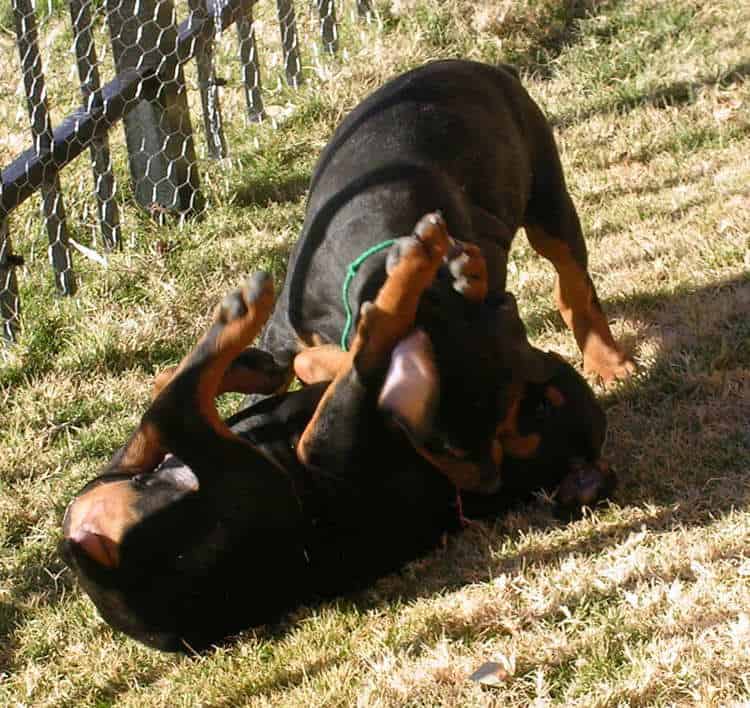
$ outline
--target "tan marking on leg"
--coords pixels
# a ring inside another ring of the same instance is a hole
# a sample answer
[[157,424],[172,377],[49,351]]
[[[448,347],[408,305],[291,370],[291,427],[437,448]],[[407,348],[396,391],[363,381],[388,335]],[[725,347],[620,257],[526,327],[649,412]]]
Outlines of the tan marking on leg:
[[155,468],[164,457],[165,451],[161,444],[159,432],[151,422],[143,420],[123,449],[117,461],[120,468],[125,472],[130,472],[134,475]]
[[237,300],[227,300],[215,309],[214,323],[209,330],[183,359],[167,385],[162,389],[153,405],[157,415],[171,394],[172,385],[186,369],[196,364],[201,367],[194,395],[198,415],[204,419],[217,434],[227,438],[236,438],[222,420],[216,408],[215,400],[220,392],[224,376],[233,361],[257,336],[270,315],[274,301],[273,282],[266,277],[259,293],[251,293],[250,288],[258,284],[245,284],[240,290],[243,312],[236,314],[227,309],[237,305]]
[[293,363],[294,373],[304,384],[312,384],[320,382],[333,380],[338,372],[345,367],[349,359],[346,352],[342,351],[338,346],[329,344],[308,348],[297,354]]
[[420,297],[433,280],[449,247],[449,238],[444,220],[436,214],[428,214],[419,221],[413,232],[419,243],[404,253],[389,274],[370,308],[361,313],[351,350],[338,361],[338,372],[326,390],[302,435],[297,447],[297,456],[303,464],[310,464],[309,454],[320,418],[339,385],[347,378],[356,358],[358,369],[368,373],[377,367],[386,365],[391,352],[399,340],[405,336],[413,326]]
[[551,261],[557,272],[555,295],[558,308],[566,324],[572,331],[583,355],[585,370],[598,375],[606,382],[628,376],[635,368],[631,359],[616,345],[603,311],[598,302],[593,284],[586,270],[575,259],[568,244],[562,240],[551,236],[538,226],[527,226],[526,230],[532,247],[541,255]]
[[152,392],[152,400],[154,400],[168,384],[170,382],[177,370],[178,366],[172,366],[163,370],[154,378]]

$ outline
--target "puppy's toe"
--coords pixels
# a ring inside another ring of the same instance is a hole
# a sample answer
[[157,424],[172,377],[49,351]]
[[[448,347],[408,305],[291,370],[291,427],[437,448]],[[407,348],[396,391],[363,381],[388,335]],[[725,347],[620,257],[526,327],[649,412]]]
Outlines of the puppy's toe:
[[219,313],[219,319],[222,323],[227,324],[231,323],[247,314],[247,307],[243,298],[241,289],[236,289],[225,296],[220,306]]

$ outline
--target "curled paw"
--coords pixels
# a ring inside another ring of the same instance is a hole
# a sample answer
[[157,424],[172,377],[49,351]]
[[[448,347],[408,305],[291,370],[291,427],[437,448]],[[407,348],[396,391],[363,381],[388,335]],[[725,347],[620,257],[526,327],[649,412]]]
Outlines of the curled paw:
[[450,248],[451,241],[445,221],[439,211],[423,216],[416,225],[411,235],[396,239],[388,254],[386,265],[386,272],[391,275],[398,264],[406,262],[410,262],[415,265],[422,264],[426,266],[432,265],[437,269]]
[[450,273],[453,279],[453,288],[467,299],[473,302],[481,302],[486,298],[488,291],[488,278],[486,261],[480,248],[474,244],[454,240],[453,246],[447,254],[445,259]]

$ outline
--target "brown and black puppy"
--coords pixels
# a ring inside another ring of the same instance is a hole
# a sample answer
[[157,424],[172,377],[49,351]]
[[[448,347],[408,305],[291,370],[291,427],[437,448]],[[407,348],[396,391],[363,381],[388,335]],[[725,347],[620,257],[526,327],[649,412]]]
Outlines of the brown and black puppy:
[[[273,296],[269,278],[259,275],[224,300],[210,329],[160,389],[131,438],[99,476],[83,488],[67,508],[63,524],[62,554],[107,623],[148,645],[165,650],[201,649],[247,627],[269,622],[298,603],[350,590],[392,570],[438,544],[443,533],[459,527],[454,486],[398,431],[389,426],[378,405],[395,349],[414,334],[416,313],[426,288],[430,287],[450,244],[443,228],[427,228],[403,250],[372,303],[363,306],[351,348],[333,381],[270,397],[225,421],[216,412],[215,397],[225,390],[267,393],[282,384],[284,371],[269,365],[263,354],[247,349],[271,312]],[[468,514],[497,514],[514,498],[559,484],[587,502],[591,486],[586,472],[596,472],[595,495],[602,490],[599,458],[604,436],[604,415],[584,381],[565,363],[556,359],[549,381],[529,386],[517,408],[515,427],[536,443],[533,459],[506,455],[502,467],[510,471],[511,485],[493,496],[463,496]],[[314,457],[315,465],[305,465],[299,458]]]
[[[464,244],[464,257],[455,257],[421,299],[416,321],[429,337],[441,382],[441,403],[433,413],[431,443],[456,452],[433,459],[446,474],[455,475],[456,458],[474,466],[466,482],[479,489],[490,465],[495,429],[512,411],[526,382],[540,384],[550,378],[548,360],[530,352],[520,320],[511,311],[499,318],[491,307],[467,312],[466,299],[450,298],[453,287],[476,301],[504,297],[508,251],[516,231],[523,226],[534,250],[550,260],[557,272],[555,292],[558,307],[583,353],[585,369],[607,381],[628,375],[634,365],[614,341],[587,268],[587,252],[576,211],[567,190],[553,134],[543,114],[524,89],[513,69],[457,60],[433,62],[395,78],[367,98],[344,119],[323,152],[313,174],[304,227],[290,259],[287,278],[260,345],[286,368],[305,347],[324,346],[319,356],[336,361],[335,348],[346,335],[346,312],[341,288],[353,263],[357,270],[347,281],[347,300],[353,310],[377,293],[385,278],[387,251],[379,251],[361,260],[374,247],[408,232],[423,214],[440,210],[451,235]],[[318,353],[298,360],[298,375],[311,381],[326,376],[318,374]],[[486,263],[486,290],[476,288],[475,252],[480,251]],[[457,326],[467,329],[460,348],[455,346]]]

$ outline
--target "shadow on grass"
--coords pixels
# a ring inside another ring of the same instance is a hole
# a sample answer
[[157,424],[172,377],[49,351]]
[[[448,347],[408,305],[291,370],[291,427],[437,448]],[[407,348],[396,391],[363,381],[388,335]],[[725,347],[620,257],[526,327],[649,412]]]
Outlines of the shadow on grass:
[[734,82],[743,80],[750,75],[750,61],[742,61],[717,75],[704,77],[691,81],[679,81],[634,95],[622,95],[610,100],[597,103],[584,110],[565,113],[550,116],[550,122],[555,127],[562,128],[582,123],[597,115],[615,112],[625,113],[642,106],[665,108],[686,105],[694,102],[698,93],[703,89],[718,87],[725,88]]
[[[552,16],[532,27],[528,27],[527,31],[536,33],[532,45],[523,52],[511,52],[508,60],[524,72],[532,73],[536,78],[550,79],[554,73],[553,60],[560,56],[566,47],[574,43],[581,34],[578,27],[579,21],[596,15],[605,10],[610,10],[620,4],[622,0],[564,0],[555,7]],[[544,28],[541,32],[539,28]]]
[[[528,567],[560,566],[568,557],[595,556],[620,544],[632,534],[644,528],[653,532],[707,525],[736,508],[744,508],[750,501],[750,488],[743,483],[750,455],[750,437],[738,422],[729,437],[735,436],[722,459],[712,459],[716,451],[709,448],[695,459],[695,469],[664,473],[660,462],[647,460],[641,465],[647,472],[614,496],[620,505],[654,503],[663,508],[630,521],[602,524],[596,533],[564,541],[549,548],[533,548],[497,554],[507,535],[502,518],[456,536],[446,547],[377,582],[375,588],[344,596],[333,604],[353,606],[360,612],[395,602],[408,602],[486,579],[490,575],[517,573]],[[689,438],[700,434],[692,422],[706,399],[720,398],[721,392],[703,385],[709,378],[728,370],[750,370],[750,322],[745,318],[750,297],[750,274],[700,289],[686,290],[666,296],[644,292],[603,303],[610,314],[617,316],[637,316],[644,324],[643,333],[678,332],[672,346],[665,346],[651,370],[603,398],[611,416],[621,407],[629,407],[631,419],[666,441],[676,432]],[[231,705],[248,695],[266,696],[282,688],[289,688],[344,661],[344,657],[335,657],[259,684],[238,685],[222,705]],[[53,590],[48,571],[49,557],[33,561],[11,597],[20,604],[33,592],[40,593],[42,604],[56,604],[62,596]],[[33,616],[13,603],[4,608],[2,662],[12,671],[17,647],[14,637]],[[460,620],[442,617],[437,627],[410,641],[432,641],[441,634],[462,638],[475,631]],[[278,642],[321,605],[301,610],[275,626],[259,629],[260,636]],[[689,313],[709,306],[719,298],[722,304],[710,332],[693,331]],[[658,575],[664,581],[691,577],[690,561],[677,560]],[[123,678],[112,678],[96,695],[106,703],[130,688]],[[596,591],[605,599],[644,580],[641,573],[611,587]],[[542,529],[560,524],[547,512],[532,514],[532,527]],[[658,407],[683,407],[682,416],[653,416]],[[146,670],[136,677],[141,685],[155,682],[162,673]],[[719,552],[729,560],[744,551],[730,544]],[[665,441],[657,453],[667,459],[678,452]],[[563,600],[569,609],[585,599],[573,593]],[[544,611],[535,619],[555,621],[557,610]],[[692,375],[685,371],[685,354],[692,356]],[[529,325],[533,328],[553,316],[551,311]],[[725,482],[716,484],[717,466]],[[75,696],[66,705],[74,705],[81,696]]]
[[282,690],[293,689],[327,671],[340,665],[347,659],[343,655],[325,660],[321,659],[311,662],[303,668],[290,671],[280,670],[279,675],[275,675],[262,682],[252,682],[245,684],[240,680],[234,684],[230,692],[224,691],[221,700],[212,702],[211,706],[215,708],[233,708],[244,703],[244,699],[250,696],[267,696]]
[[[411,602],[503,574],[512,576],[527,569],[561,566],[568,558],[595,557],[621,544],[633,534],[645,530],[653,533],[708,525],[737,508],[750,505],[750,487],[743,482],[750,457],[750,435],[737,440],[723,459],[714,458],[715,449],[696,456],[694,470],[681,470],[664,479],[661,462],[645,460],[646,474],[614,497],[620,505],[652,503],[657,509],[630,520],[599,524],[594,533],[569,539],[549,547],[527,548],[507,554],[497,553],[507,536],[501,516],[494,524],[487,522],[456,536],[445,549],[437,550],[396,573],[380,579],[374,587],[342,597],[325,605],[364,612],[398,602]],[[644,331],[683,332],[672,347],[665,346],[652,370],[603,398],[610,411],[620,406],[630,407],[643,425],[652,428],[652,434],[667,440],[675,431],[694,438],[693,411],[720,393],[704,386],[682,369],[685,352],[697,357],[694,373],[705,380],[727,368],[750,369],[750,324],[745,317],[750,298],[750,274],[700,289],[682,291],[669,296],[640,293],[604,304],[613,315],[636,314],[645,323]],[[560,603],[570,611],[599,602],[608,604],[624,592],[635,591],[646,579],[641,568],[634,568],[630,575],[601,587],[567,593],[554,608],[541,609],[531,621],[552,622],[563,619]],[[407,638],[410,648],[432,643],[443,636],[458,641],[487,637],[487,626],[474,627],[471,617],[440,615],[420,633]],[[729,313],[725,319],[714,323],[712,332],[694,332],[685,314],[719,300],[723,303],[721,310]],[[664,583],[695,580],[695,569],[691,559],[677,558],[653,573]],[[293,619],[264,630],[264,639],[278,641],[307,617],[314,616],[321,605],[295,612]],[[270,682],[264,686],[237,687],[230,700],[271,695],[281,684]],[[731,540],[711,555],[712,562],[737,558],[745,552],[744,544]],[[561,523],[546,513],[532,514],[531,528],[542,530]],[[682,416],[653,418],[656,406],[664,408],[684,407]],[[734,350],[721,352],[721,337],[716,337],[716,328],[735,341]],[[516,674],[520,676],[535,671],[536,665],[518,665]],[[723,614],[702,618],[706,627],[722,620]],[[677,452],[663,443],[659,454],[668,457]],[[561,665],[577,657],[560,655],[556,661]],[[737,434],[742,434],[740,414],[735,421]],[[725,481],[717,483],[717,468]],[[582,652],[587,647],[576,644],[575,651]]]
[[310,173],[297,173],[273,178],[268,177],[256,178],[251,174],[244,177],[242,185],[237,188],[232,199],[234,204],[242,207],[251,206],[266,206],[272,203],[285,203],[298,201],[307,191],[310,180]]
[[168,663],[163,665],[140,669],[137,676],[118,676],[110,678],[101,686],[92,687],[88,686],[83,686],[69,697],[56,704],[60,708],[77,708],[82,705],[105,706],[115,705],[117,698],[133,689],[133,680],[137,678],[137,685],[141,687],[148,686],[156,682],[170,672],[174,667]]

